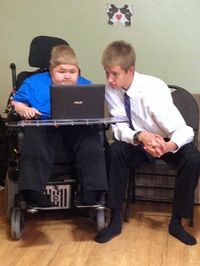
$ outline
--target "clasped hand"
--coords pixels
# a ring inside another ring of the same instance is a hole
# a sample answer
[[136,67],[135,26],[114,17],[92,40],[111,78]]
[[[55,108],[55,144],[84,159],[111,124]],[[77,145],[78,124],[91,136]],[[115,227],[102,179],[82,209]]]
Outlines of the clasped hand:
[[[160,157],[166,153],[171,151],[171,145],[168,145],[171,143],[165,141],[160,135],[144,131],[140,133],[140,140],[143,144],[143,147],[145,151],[149,153],[154,157],[160,158]],[[175,146],[174,147],[175,149]]]

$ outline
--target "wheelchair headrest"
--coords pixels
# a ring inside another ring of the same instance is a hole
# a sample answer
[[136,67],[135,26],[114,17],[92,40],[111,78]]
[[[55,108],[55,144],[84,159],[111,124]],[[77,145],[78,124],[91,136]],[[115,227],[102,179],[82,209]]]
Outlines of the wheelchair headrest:
[[43,36],[36,36],[32,41],[30,46],[29,57],[29,65],[33,67],[36,67],[44,69],[49,68],[49,63],[51,51],[53,46],[55,46],[59,44],[64,44],[69,45],[66,41],[57,37]]

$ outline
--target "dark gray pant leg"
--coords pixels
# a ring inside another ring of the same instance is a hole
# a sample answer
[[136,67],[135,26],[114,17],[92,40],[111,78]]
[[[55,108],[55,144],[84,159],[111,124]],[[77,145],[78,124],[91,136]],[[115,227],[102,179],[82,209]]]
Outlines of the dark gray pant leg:
[[174,198],[173,212],[178,215],[185,218],[191,218],[193,214],[193,209],[195,193],[195,189],[197,185],[200,174],[200,152],[196,148],[193,143],[185,144],[177,153],[170,153],[163,157],[167,161],[176,165],[178,165],[178,175],[176,179],[175,185]]
[[21,154],[20,163],[19,188],[19,190],[29,190],[44,191],[50,175],[55,154],[54,146],[56,145],[57,139],[57,135],[53,127],[39,127],[24,127],[24,135]]
[[73,155],[75,159],[77,170],[78,177],[80,182],[82,186],[82,192],[89,191],[93,191],[97,190],[102,191],[107,191],[107,177],[105,159],[104,149],[100,140],[99,136],[98,131],[95,127],[91,126],[79,126],[81,127],[72,128],[73,136],[71,140],[73,143]]
[[134,168],[133,169],[141,163],[148,160],[147,154],[136,146],[120,141],[116,141],[111,145],[110,149],[109,172],[109,187],[107,203],[108,207],[112,209],[120,209],[122,208],[125,196],[125,192],[127,187],[127,183],[130,171],[130,168]]

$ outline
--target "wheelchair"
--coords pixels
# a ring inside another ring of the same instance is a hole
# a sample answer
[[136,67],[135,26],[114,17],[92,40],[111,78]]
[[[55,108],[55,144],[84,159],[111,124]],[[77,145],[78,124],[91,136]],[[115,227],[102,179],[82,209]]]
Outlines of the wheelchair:
[[[21,148],[23,140],[23,127],[20,128],[14,125],[20,120],[19,115],[13,110],[10,103],[14,94],[19,87],[23,80],[29,76],[39,72],[48,71],[50,54],[52,47],[58,44],[65,44],[70,45],[64,40],[56,37],[42,36],[38,36],[33,39],[30,46],[29,61],[29,65],[38,69],[31,71],[26,71],[16,74],[16,67],[14,63],[10,65],[12,76],[13,90],[9,97],[8,103],[7,114],[8,139],[9,145],[8,173],[6,181],[6,213],[7,221],[10,223],[11,235],[13,239],[18,240],[21,238],[25,224],[25,217],[27,213],[33,214],[39,211],[46,210],[72,209],[76,208],[85,209],[90,217],[95,221],[97,231],[104,229],[106,224],[105,207],[105,197],[97,205],[86,206],[82,204],[79,196],[81,188],[76,177],[76,170],[71,161],[65,156],[64,151],[59,151],[59,155],[54,163],[52,173],[44,193],[46,193],[50,198],[54,206],[45,208],[34,206],[29,206],[20,193],[18,189],[18,178],[20,171],[20,165],[19,163]],[[107,142],[105,132],[105,125],[97,125],[104,150],[106,151]],[[10,123],[15,126],[10,127]]]
[[8,153],[8,145],[7,132],[5,124],[5,119],[0,116],[0,170],[1,168],[0,175],[0,190],[3,190],[5,186],[5,179],[7,171],[7,167]]

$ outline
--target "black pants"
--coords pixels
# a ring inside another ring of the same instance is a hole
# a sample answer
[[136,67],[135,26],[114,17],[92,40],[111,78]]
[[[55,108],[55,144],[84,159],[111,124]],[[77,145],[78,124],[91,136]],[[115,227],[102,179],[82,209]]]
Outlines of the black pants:
[[53,163],[57,157],[60,150],[60,148],[64,149],[66,157],[71,159],[76,165],[78,176],[82,183],[83,191],[94,190],[98,190],[107,191],[107,179],[103,146],[100,141],[98,130],[93,126],[62,126],[57,128],[41,126],[39,127],[24,127],[24,135],[21,154],[20,165],[19,190],[29,190],[44,191],[51,174]]
[[[200,172],[200,153],[195,147],[192,142],[185,145],[181,148],[175,153],[168,153],[161,158],[165,161],[178,166],[178,174],[175,185],[174,203],[173,208],[173,212],[178,215],[185,218],[191,218],[193,213],[194,197],[195,189],[197,185]],[[145,162],[150,160],[144,150],[138,148],[138,147],[121,141],[117,141],[112,144],[110,148],[109,180],[109,188],[107,204],[109,208],[114,209],[121,209],[123,205],[124,198],[130,168],[134,169],[134,168]]]

